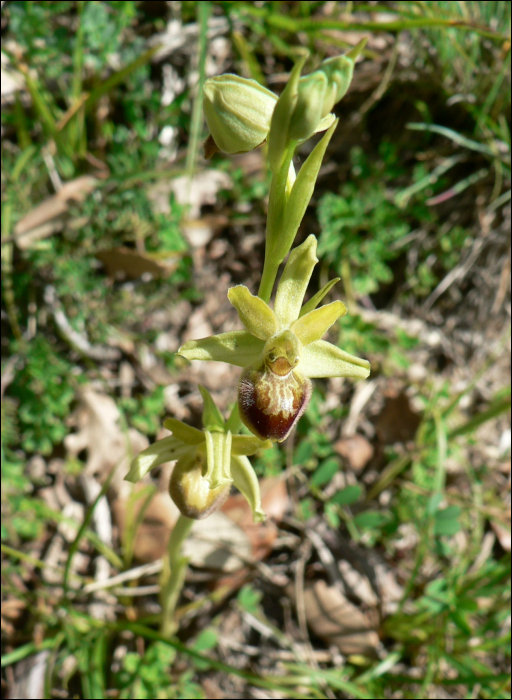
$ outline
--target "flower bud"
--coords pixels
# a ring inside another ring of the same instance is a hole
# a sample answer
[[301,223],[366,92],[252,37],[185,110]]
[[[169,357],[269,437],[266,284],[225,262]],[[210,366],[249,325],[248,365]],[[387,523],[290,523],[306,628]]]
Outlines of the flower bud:
[[205,145],[205,157],[210,158],[217,150],[228,154],[243,153],[254,149],[265,141],[270,127],[271,118],[277,99],[275,95],[252,79],[245,79],[233,74],[225,74],[207,79],[204,85],[204,112],[211,135]]
[[269,339],[265,345],[263,361],[245,368],[240,379],[238,391],[238,399],[240,416],[245,425],[260,439],[268,439],[280,442],[287,437],[308,405],[311,395],[311,382],[295,369],[299,365],[301,357],[301,343],[291,331],[284,331]]
[[353,77],[354,61],[346,56],[339,56],[323,61],[319,68],[316,72],[325,75],[327,82],[327,86],[324,97],[322,112],[322,116],[325,116],[331,112],[335,104],[341,100],[347,92]]
[[297,100],[290,123],[289,132],[289,138],[293,140],[301,141],[305,140],[315,133],[318,126],[323,116],[323,106],[328,84],[326,76],[320,72],[315,72],[300,79],[298,85],[298,93]]
[[229,494],[231,482],[221,484],[215,488],[210,488],[210,480],[203,476],[204,457],[199,451],[192,455],[188,455],[179,460],[175,466],[171,476],[170,487],[170,495],[176,505],[184,516],[193,519],[202,519],[222,507]]

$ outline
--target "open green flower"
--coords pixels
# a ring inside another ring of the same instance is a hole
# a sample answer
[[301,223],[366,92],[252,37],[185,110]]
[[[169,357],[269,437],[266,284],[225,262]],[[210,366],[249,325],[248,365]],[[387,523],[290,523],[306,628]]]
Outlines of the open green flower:
[[165,419],[164,426],[174,434],[153,444],[141,453],[132,461],[130,471],[124,479],[136,483],[152,469],[165,462],[177,460],[171,476],[170,495],[183,515],[193,519],[201,519],[220,508],[228,496],[233,483],[246,498],[252,510],[255,523],[265,519],[265,515],[261,508],[259,482],[247,456],[271,445],[251,436],[232,435],[221,414],[206,389],[199,386],[204,401],[203,430],[199,430],[173,418]]
[[209,360],[226,362],[244,368],[239,383],[238,396],[240,415],[246,426],[261,439],[269,439],[280,442],[286,438],[304,411],[311,395],[310,378],[337,377],[367,378],[371,368],[367,361],[356,357],[321,339],[331,325],[347,312],[345,305],[338,301],[316,308],[338,279],[332,280],[307,303],[301,305],[314,267],[318,261],[316,257],[317,239],[311,234],[305,242],[291,252],[278,287],[273,311],[261,298],[252,295],[246,286],[240,285],[228,290],[228,298],[235,307],[246,330],[228,332],[202,339],[188,341],[178,350],[178,354],[190,360]]

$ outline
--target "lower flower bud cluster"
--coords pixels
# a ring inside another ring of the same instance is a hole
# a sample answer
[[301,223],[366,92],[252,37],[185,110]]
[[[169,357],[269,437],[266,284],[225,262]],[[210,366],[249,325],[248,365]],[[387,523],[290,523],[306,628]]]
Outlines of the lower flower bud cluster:
[[232,434],[206,388],[199,386],[204,402],[203,418],[203,431],[172,418],[166,419],[163,426],[172,431],[172,435],[154,443],[133,460],[126,480],[135,483],[139,481],[151,470],[166,462],[176,461],[171,477],[169,490],[171,497],[183,515],[191,519],[202,519],[222,507],[228,497],[232,484],[242,493],[250,505],[255,523],[264,520],[265,515],[261,508],[261,499],[258,479],[248,458],[259,450],[270,447],[271,443],[252,436]]

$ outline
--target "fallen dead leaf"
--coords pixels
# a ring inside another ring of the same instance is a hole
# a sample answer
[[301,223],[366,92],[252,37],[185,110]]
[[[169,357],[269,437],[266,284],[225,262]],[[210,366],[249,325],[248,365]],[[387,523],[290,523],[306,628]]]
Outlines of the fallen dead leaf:
[[347,460],[348,464],[353,471],[358,472],[362,470],[371,459],[374,451],[370,442],[364,436],[355,433],[353,436],[341,439],[335,443],[334,448],[336,452]]
[[405,442],[413,439],[421,422],[421,416],[412,409],[409,399],[406,393],[403,391],[397,394],[387,396],[384,405],[375,422],[375,427],[379,440],[383,444],[393,444],[397,442]]
[[183,549],[185,556],[189,557],[192,564],[199,567],[220,570],[224,572],[233,572],[243,567],[247,559],[251,557],[251,543],[247,535],[242,528],[237,525],[224,512],[216,511],[206,518],[195,522],[189,536],[185,542]]
[[182,176],[172,179],[169,184],[169,188],[173,193],[178,204],[190,207],[188,214],[188,219],[199,219],[201,206],[215,204],[219,190],[232,188],[233,182],[227,173],[213,169],[207,169],[196,174],[191,181],[188,176]]
[[175,271],[182,255],[174,252],[162,253],[141,252],[124,247],[118,247],[96,253],[96,257],[104,264],[109,277],[116,280],[125,279],[137,279],[146,274],[151,275],[155,278],[165,278]]
[[64,184],[58,193],[46,199],[18,221],[14,229],[16,243],[20,249],[28,249],[37,241],[47,237],[63,228],[64,222],[64,216],[68,213],[70,202],[81,202],[96,189],[99,179],[88,175],[83,175]]
[[4,101],[14,101],[14,93],[18,91],[26,91],[26,80],[24,75],[19,71],[14,68],[7,54],[2,51],[1,54],[1,73],[0,88],[2,103],[3,106]]
[[182,222],[181,229],[189,243],[194,248],[201,248],[207,245],[214,235],[226,227],[229,221],[226,216],[218,214],[203,215],[200,219],[187,219]]
[[[277,536],[277,527],[269,518],[281,519],[288,506],[288,498],[284,482],[276,477],[262,481],[262,505],[269,517],[266,523],[254,524],[250,507],[241,493],[230,497],[221,511],[214,513],[204,520],[196,521],[184,546],[184,552],[194,566],[220,570],[227,573],[237,571],[243,568],[247,559],[261,559],[268,554]],[[169,537],[179,515],[178,509],[166,491],[154,493],[150,501],[136,535],[133,552],[136,560],[143,562],[153,561],[165,555]],[[129,521],[133,522],[145,502],[144,491],[148,484],[136,484],[135,493],[140,492],[140,498],[123,495],[115,500],[112,507],[116,523],[123,533]],[[130,519],[126,516],[130,508]]]
[[490,520],[490,524],[500,544],[504,551],[509,552],[511,551],[511,530],[510,523],[506,525],[493,519]]
[[128,463],[132,456],[137,454],[149,445],[147,438],[133,428],[122,430],[120,423],[120,413],[113,399],[96,391],[89,386],[83,389],[81,393],[81,404],[76,414],[78,432],[68,435],[64,441],[65,448],[70,456],[75,457],[83,450],[87,450],[87,459],[85,473],[89,475],[100,474],[100,480],[107,477],[112,467],[117,466],[116,473],[111,483],[117,493],[121,490],[124,477],[128,470]]
[[26,601],[11,597],[2,601],[1,613],[1,617],[0,619],[2,632],[5,634],[10,635],[14,634],[19,619],[27,607]]
[[260,480],[260,488],[262,500],[262,507],[268,517],[264,523],[254,523],[251,509],[245,497],[239,493],[230,496],[222,508],[222,512],[229,516],[232,521],[242,528],[251,542],[252,550],[252,557],[257,560],[264,559],[271,550],[278,533],[276,523],[280,522],[289,507],[289,498],[284,480],[278,477],[271,477]]
[[[166,553],[170,534],[179,516],[179,511],[167,492],[156,492],[152,497],[145,511],[143,519],[136,532],[133,553],[134,558],[139,562],[148,563],[163,557]],[[112,509],[115,520],[120,530],[122,539],[124,539],[125,528],[136,519],[145,503],[148,485],[140,483],[134,486],[132,495],[127,498],[123,496],[116,499],[112,505]],[[128,509],[131,510],[128,518]]]
[[[306,619],[312,631],[328,645],[335,645],[343,655],[357,655],[374,656],[380,643],[377,633],[372,627],[368,617],[345,598],[338,588],[329,585],[322,579],[305,588],[304,600]],[[290,594],[295,587],[289,586]]]

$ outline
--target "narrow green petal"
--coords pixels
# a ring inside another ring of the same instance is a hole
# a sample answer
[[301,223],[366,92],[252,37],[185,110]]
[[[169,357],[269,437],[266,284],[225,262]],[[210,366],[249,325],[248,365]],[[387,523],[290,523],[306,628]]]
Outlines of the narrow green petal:
[[234,435],[232,439],[232,454],[238,456],[247,456],[255,454],[259,449],[267,449],[272,446],[272,442],[268,440],[263,441],[256,437],[243,435]]
[[221,413],[207,389],[201,385],[197,385],[203,398],[204,407],[203,405],[202,423],[205,430],[211,431],[215,430],[224,432],[225,421]]
[[210,490],[230,484],[233,480],[230,473],[231,453],[231,445],[232,437],[230,432],[226,433],[205,431],[207,467],[205,477],[210,483]]
[[291,332],[297,336],[304,346],[321,339],[326,332],[336,320],[347,313],[347,309],[344,303],[340,301],[336,301],[311,311],[293,323],[290,328]]
[[300,318],[316,308],[318,305],[332,288],[341,278],[337,277],[330,281],[318,292],[302,307],[300,313],[299,318]]
[[177,354],[189,360],[205,360],[225,362],[240,367],[244,367],[258,360],[265,344],[247,331],[232,331],[198,340],[190,340],[180,347]]
[[173,437],[178,439],[180,441],[189,445],[197,445],[204,441],[204,432],[184,423],[183,422],[173,418],[168,418],[163,422],[164,427],[173,432]]
[[287,329],[298,318],[303,299],[314,267],[318,260],[316,256],[317,241],[314,235],[310,235],[301,245],[293,249],[290,254],[279,283],[274,306],[274,312],[278,319],[282,329]]
[[156,442],[149,447],[132,460],[129,471],[124,480],[134,483],[139,481],[152,469],[165,462],[180,459],[188,453],[193,454],[196,448],[181,441],[173,436],[170,436]]
[[289,138],[288,133],[291,119],[298,97],[298,86],[301,72],[308,55],[307,52],[305,55],[298,57],[287,83],[277,102],[272,115],[270,130],[267,137],[268,147],[268,152],[267,157],[271,170],[274,174],[278,172],[283,164],[284,156],[289,144]]
[[228,290],[228,298],[232,305],[236,308],[241,321],[249,332],[254,336],[262,340],[266,340],[277,332],[277,322],[274,313],[270,308],[267,303],[260,298],[251,294],[248,288],[243,285],[239,285]]
[[261,497],[258,479],[250,462],[247,457],[231,455],[231,474],[236,488],[241,492],[248,502],[252,510],[254,522],[261,522],[267,517],[261,507]]
[[318,340],[303,348],[303,356],[300,365],[300,371],[308,378],[336,377],[367,378],[370,373],[370,363],[363,359],[358,358],[338,348],[332,344],[322,340]]

